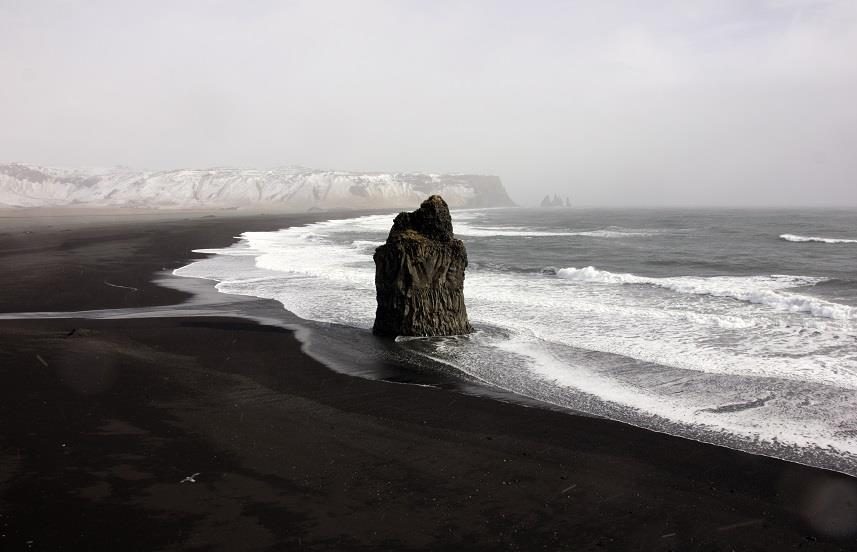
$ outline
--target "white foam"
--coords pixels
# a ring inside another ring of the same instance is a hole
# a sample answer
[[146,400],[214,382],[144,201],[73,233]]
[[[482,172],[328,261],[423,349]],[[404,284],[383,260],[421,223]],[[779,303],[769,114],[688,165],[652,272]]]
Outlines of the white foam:
[[[452,210],[455,221],[454,227],[456,236],[461,237],[574,237],[618,238],[651,236],[658,231],[653,230],[649,231],[612,227],[596,230],[566,231],[520,226],[495,226],[478,224],[482,214],[473,210],[462,210]],[[364,232],[377,233],[386,235],[389,231],[396,213],[392,212],[388,214],[363,216],[350,219],[348,225],[344,226],[340,220],[324,221],[311,226],[323,234],[327,229],[337,233],[344,232]]]
[[595,237],[602,238],[615,238],[638,237],[644,237],[653,235],[654,233],[650,231],[618,230],[604,229],[602,230],[586,231],[576,232],[572,235]]
[[573,236],[579,234],[572,232],[549,231],[532,229],[524,227],[508,227],[502,228],[486,226],[473,226],[466,224],[456,224],[454,233],[458,236],[481,237],[500,237],[504,236],[511,237],[545,237],[568,236]]
[[[653,417],[686,429],[669,429],[687,435],[722,433],[752,444],[774,443],[857,452],[857,441],[844,430],[851,427],[857,387],[857,335],[852,308],[794,292],[792,288],[817,284],[822,278],[781,275],[655,278],[585,267],[559,269],[560,277],[502,271],[469,271],[464,290],[470,316],[476,327],[500,327],[504,337],[487,337],[484,332],[469,340],[453,341],[434,353],[438,358],[492,384],[550,402],[603,415],[592,400],[573,399],[570,390],[578,390],[614,406],[609,415],[646,426]],[[175,274],[216,279],[220,291],[275,299],[302,318],[368,329],[372,325],[375,307],[373,249],[383,241],[391,225],[391,214],[330,221],[273,232],[247,232],[236,247],[206,251],[218,255],[177,270]],[[608,362],[599,368],[596,356],[581,364],[572,358],[575,351],[647,363],[620,371]],[[777,385],[778,398],[750,411],[716,411],[717,406],[751,402],[771,395],[767,385]],[[453,214],[456,230],[471,231],[479,213]],[[481,226],[482,231],[531,233],[542,229]],[[669,381],[663,381],[663,372],[677,371]],[[407,341],[402,346],[417,346],[420,342]]]
[[[643,423],[659,430],[659,422],[645,422],[645,418],[657,417],[666,421],[671,420],[693,426],[695,435],[722,432],[754,441],[760,438],[801,447],[823,448],[853,454],[857,453],[857,443],[852,439],[843,439],[825,423],[828,413],[823,406],[820,412],[814,407],[816,417],[807,415],[798,423],[792,423],[781,409],[789,409],[789,402],[780,400],[775,394],[764,389],[754,389],[745,394],[743,402],[750,397],[764,397],[761,407],[766,416],[764,427],[761,431],[756,411],[736,412],[726,416],[712,408],[722,404],[718,391],[712,390],[707,407],[700,408],[700,404],[683,397],[660,393],[626,382],[620,382],[605,377],[583,364],[570,365],[534,340],[517,337],[496,345],[501,349],[530,358],[533,373],[547,382],[600,397],[609,397],[611,402],[631,408],[643,417]],[[563,405],[562,395],[549,394],[545,399]],[[836,419],[842,425],[849,423],[849,415],[840,412]],[[849,407],[857,406],[851,396],[845,404]]]
[[855,318],[855,308],[805,295],[783,291],[791,288],[814,285],[825,280],[817,277],[780,275],[764,276],[736,277],[717,276],[713,277],[672,277],[658,278],[638,276],[630,273],[615,273],[599,270],[591,266],[582,268],[571,267],[561,269],[556,273],[559,278],[581,282],[588,282],[606,284],[627,284],[650,285],[668,289],[675,292],[729,298],[767,306],[779,310],[796,313],[806,313],[820,317],[843,320]]
[[832,244],[857,244],[857,239],[828,238],[816,237],[811,237],[789,234],[783,234],[778,237],[784,240],[792,242],[814,242]]
[[575,237],[618,238],[650,236],[654,233],[633,230],[619,229],[606,229],[579,231],[566,231],[544,230],[526,227],[502,226],[504,227],[472,225],[466,221],[456,222],[455,233],[460,236],[483,237],[558,237],[562,236]]

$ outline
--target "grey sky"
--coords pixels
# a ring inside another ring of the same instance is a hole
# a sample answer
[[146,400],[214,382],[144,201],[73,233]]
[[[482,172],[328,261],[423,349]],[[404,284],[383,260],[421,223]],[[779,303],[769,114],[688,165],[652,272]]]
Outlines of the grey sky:
[[578,205],[857,205],[857,1],[827,2],[784,0],[521,2],[368,1],[78,1],[0,0],[0,161],[22,161],[50,165],[126,165],[143,168],[298,165],[351,170],[470,172],[500,174],[516,202],[534,205],[547,192],[569,195]]

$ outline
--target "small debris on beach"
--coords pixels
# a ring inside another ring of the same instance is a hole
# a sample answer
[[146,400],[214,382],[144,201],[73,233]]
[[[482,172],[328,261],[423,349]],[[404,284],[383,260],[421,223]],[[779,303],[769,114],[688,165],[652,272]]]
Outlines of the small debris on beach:
[[764,519],[760,518],[742,522],[719,527],[716,530],[720,532],[727,531],[739,528],[751,526],[760,524],[764,522]]
[[182,483],[196,483],[196,479],[195,478],[200,475],[200,472],[198,472],[186,477],[179,482]]
[[104,283],[105,284],[111,287],[125,289],[131,290],[133,292],[137,292],[140,290],[137,288],[129,286],[125,286],[111,283],[105,280]]

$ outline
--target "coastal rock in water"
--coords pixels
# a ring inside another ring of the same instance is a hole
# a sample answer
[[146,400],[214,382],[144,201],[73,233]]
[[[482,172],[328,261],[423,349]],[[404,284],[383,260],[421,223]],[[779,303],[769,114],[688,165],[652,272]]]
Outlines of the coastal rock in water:
[[454,238],[451,217],[446,203],[440,195],[432,195],[413,213],[402,212],[395,219],[386,243],[375,250],[377,309],[373,332],[378,335],[395,336],[431,336],[465,334],[474,331],[467,318],[463,292],[464,276],[467,260],[464,243]]
[[[552,199],[550,195],[546,195],[539,205],[542,207],[563,207],[563,202],[562,200],[556,193]],[[570,208],[570,202],[568,197],[566,197],[565,206]]]

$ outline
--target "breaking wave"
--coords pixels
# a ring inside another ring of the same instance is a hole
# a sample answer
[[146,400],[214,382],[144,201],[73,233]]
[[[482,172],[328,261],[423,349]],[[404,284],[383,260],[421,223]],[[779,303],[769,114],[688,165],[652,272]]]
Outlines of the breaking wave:
[[[850,278],[833,293],[827,288],[849,274],[826,269],[816,258],[805,263],[799,250],[784,244],[770,263],[770,234],[754,226],[746,240],[768,236],[746,252],[725,243],[714,252],[706,250],[706,243],[736,238],[709,225],[687,232],[685,223],[641,229],[636,220],[609,220],[593,225],[574,219],[548,226],[542,218],[504,212],[506,226],[484,212],[453,212],[456,233],[466,238],[471,261],[465,286],[468,312],[477,332],[467,337],[400,340],[392,354],[432,359],[490,385],[552,404],[683,436],[857,474],[857,354],[857,306],[846,306],[853,288]],[[239,243],[224,249],[203,251],[213,256],[176,270],[174,274],[212,279],[220,292],[276,299],[291,312],[326,332],[344,331],[345,355],[376,354],[372,340],[353,339],[373,326],[375,303],[373,251],[388,235],[393,214],[320,222],[273,232],[246,232]],[[719,238],[685,240],[675,256],[667,254],[681,235]],[[645,234],[652,237],[625,241],[598,239]],[[310,347],[324,348],[330,334],[312,339]],[[641,276],[655,264],[663,277]],[[585,265],[595,262],[618,270],[613,272]],[[771,275],[779,271],[823,276]],[[352,339],[362,353],[346,348]],[[377,354],[390,354],[386,345]]]
[[814,237],[810,237],[791,234],[783,234],[778,237],[786,241],[804,243],[811,242],[833,244],[857,244],[857,239],[832,238]]
[[541,230],[525,227],[502,227],[480,226],[458,223],[455,232],[459,236],[484,237],[504,236],[515,237],[548,237],[569,236],[603,238],[622,238],[651,236],[655,232],[616,228],[609,228],[594,230],[568,231],[557,231]]
[[559,278],[581,282],[588,282],[606,284],[631,284],[656,286],[680,293],[729,298],[770,307],[779,310],[794,313],[806,313],[814,316],[842,320],[848,320],[855,317],[855,308],[801,294],[783,291],[792,288],[814,285],[826,280],[823,278],[780,275],[739,277],[725,276],[703,277],[673,277],[657,278],[640,276],[628,273],[612,273],[589,266],[582,268],[569,267],[558,270],[556,274]]

